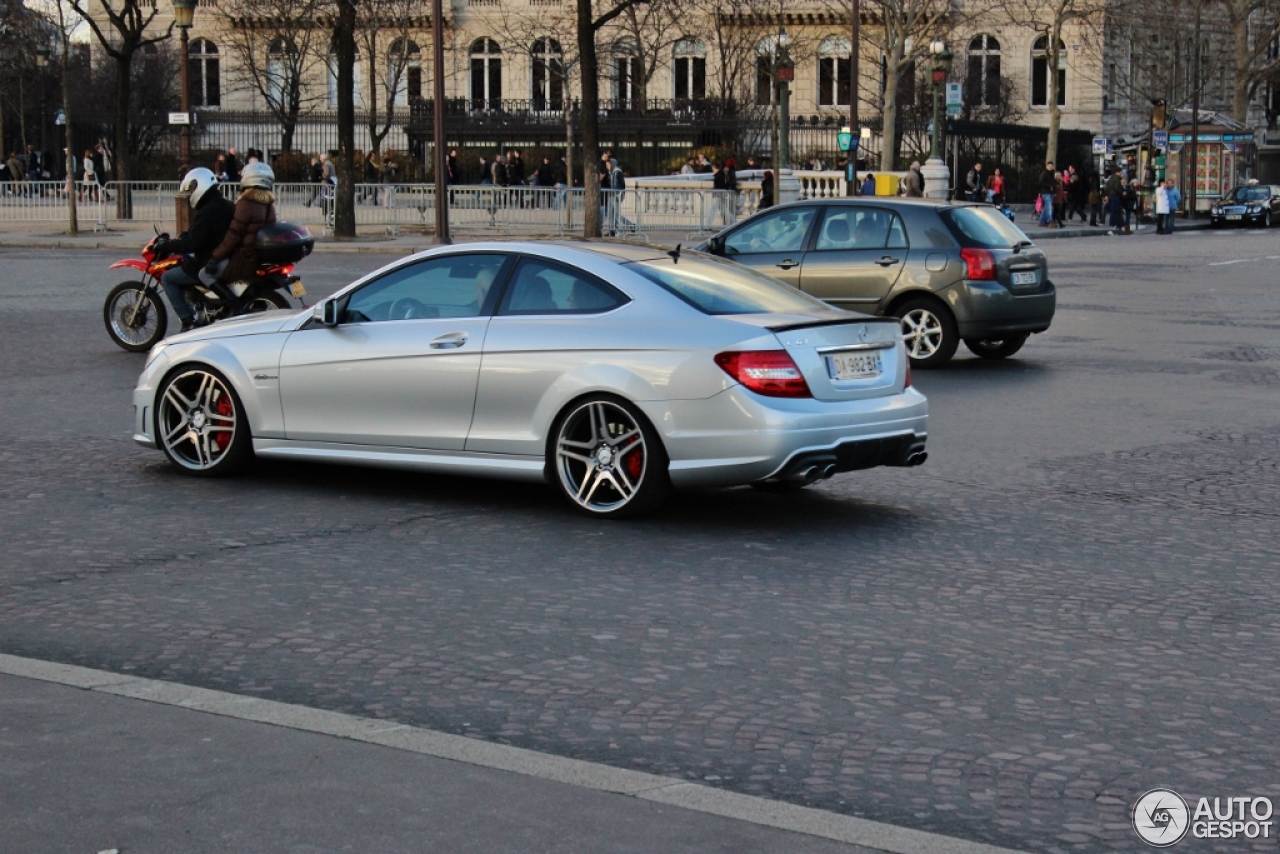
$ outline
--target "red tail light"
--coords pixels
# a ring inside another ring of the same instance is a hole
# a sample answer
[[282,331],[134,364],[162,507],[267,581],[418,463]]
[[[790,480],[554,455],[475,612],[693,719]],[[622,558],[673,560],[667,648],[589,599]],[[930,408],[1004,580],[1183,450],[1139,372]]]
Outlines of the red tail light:
[[966,278],[973,280],[993,280],[997,279],[995,259],[993,253],[986,249],[972,248],[961,248],[961,258],[965,261],[967,269]]
[[765,396],[797,398],[813,396],[797,365],[785,350],[767,350],[763,351],[735,351],[720,353],[715,358],[716,363],[730,376],[750,390]]
[[912,384],[911,369],[910,361],[908,357],[906,364],[904,389],[910,388]]

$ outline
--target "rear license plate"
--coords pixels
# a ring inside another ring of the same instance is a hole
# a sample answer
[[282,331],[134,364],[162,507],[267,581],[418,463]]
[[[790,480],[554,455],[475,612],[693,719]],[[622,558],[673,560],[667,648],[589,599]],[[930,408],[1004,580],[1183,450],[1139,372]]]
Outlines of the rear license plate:
[[1227,215],[1226,219],[1228,220],[1235,221],[1242,220],[1243,216],[1238,214],[1234,214],[1230,215]]
[[1037,283],[1037,273],[1033,271],[1028,272],[1018,272],[1012,273],[1012,283],[1015,285],[1033,285]]
[[880,352],[869,352],[867,353],[851,353],[831,355],[827,357],[830,376],[837,380],[852,380],[879,377],[883,371]]
[[291,283],[289,287],[291,295],[296,298],[300,298],[306,295],[306,290],[301,281],[297,281],[292,283]]

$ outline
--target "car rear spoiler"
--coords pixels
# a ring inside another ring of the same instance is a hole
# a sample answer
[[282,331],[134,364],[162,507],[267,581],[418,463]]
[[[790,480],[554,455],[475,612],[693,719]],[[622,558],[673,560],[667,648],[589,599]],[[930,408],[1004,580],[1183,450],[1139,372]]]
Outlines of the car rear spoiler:
[[846,318],[823,320],[813,320],[795,323],[790,323],[764,327],[772,332],[777,333],[819,326],[830,326],[850,324],[875,324],[879,323],[896,324],[901,322],[896,318],[864,316],[854,318]]

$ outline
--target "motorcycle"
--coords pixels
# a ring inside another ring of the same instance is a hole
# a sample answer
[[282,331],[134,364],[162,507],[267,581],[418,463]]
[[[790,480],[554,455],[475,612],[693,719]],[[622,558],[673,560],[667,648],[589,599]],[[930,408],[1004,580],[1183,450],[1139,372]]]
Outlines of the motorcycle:
[[[209,286],[203,284],[182,289],[194,312],[197,325],[201,326],[229,317],[272,310],[293,308],[288,296],[297,300],[299,307],[306,307],[302,299],[306,292],[300,277],[292,274],[296,261],[310,253],[315,240],[305,226],[281,223],[264,227],[258,237],[259,266],[253,279]],[[109,336],[119,347],[132,352],[145,352],[165,337],[168,321],[166,304],[161,294],[161,275],[182,263],[184,255],[157,257],[156,244],[169,238],[167,234],[159,233],[142,248],[141,259],[125,259],[112,264],[110,269],[129,268],[142,272],[140,280],[121,282],[108,293],[104,306],[104,322]]]

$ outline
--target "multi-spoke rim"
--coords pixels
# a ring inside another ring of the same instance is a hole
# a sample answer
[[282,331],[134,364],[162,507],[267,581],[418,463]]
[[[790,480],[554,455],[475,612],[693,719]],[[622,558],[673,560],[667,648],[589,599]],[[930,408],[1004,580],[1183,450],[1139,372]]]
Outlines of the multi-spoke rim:
[[238,426],[236,408],[230,391],[221,379],[207,371],[193,370],[175,377],[165,388],[157,413],[157,427],[160,439],[171,458],[186,468],[197,471],[209,470],[218,465],[231,450]]
[[592,401],[577,408],[563,422],[556,440],[556,461],[558,473],[566,492],[579,506],[592,512],[605,513],[617,510],[628,504],[638,493],[648,473],[650,457],[641,427],[630,413],[620,405],[606,401]]
[[133,345],[140,345],[155,337],[160,321],[161,307],[155,304],[151,294],[146,288],[139,286],[138,288],[121,290],[112,301],[109,311],[112,332],[120,340]]
[[916,359],[928,358],[938,351],[942,344],[944,333],[941,321],[933,312],[923,308],[917,308],[904,315],[901,322],[906,346],[911,358]]

